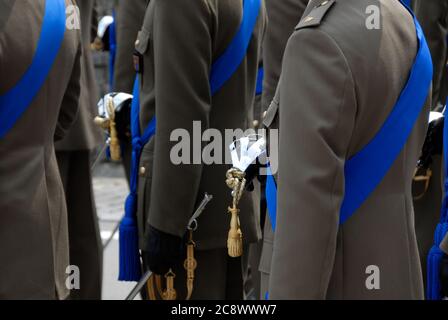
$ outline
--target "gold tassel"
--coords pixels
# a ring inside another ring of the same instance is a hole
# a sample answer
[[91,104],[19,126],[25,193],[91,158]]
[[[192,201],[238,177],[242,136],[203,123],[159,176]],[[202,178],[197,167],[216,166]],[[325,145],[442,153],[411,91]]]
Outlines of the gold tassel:
[[242,236],[242,232],[240,226],[238,214],[240,210],[235,207],[229,207],[228,210],[231,215],[230,229],[228,235],[227,245],[228,249],[228,255],[231,257],[239,257],[243,254]]
[[232,207],[228,207],[228,211],[231,215],[230,227],[228,235],[227,245],[228,249],[228,253],[230,257],[240,257],[243,253],[243,237],[240,225],[238,204],[241,198],[246,182],[245,177],[245,173],[238,169],[233,168],[226,172],[226,183],[228,187],[232,189],[232,198],[233,196]]
[[110,151],[111,159],[114,161],[120,161],[121,159],[121,154],[120,145],[116,128],[115,117],[115,110],[114,103],[112,98],[109,98],[106,106],[109,114],[110,122],[109,121],[110,127]]

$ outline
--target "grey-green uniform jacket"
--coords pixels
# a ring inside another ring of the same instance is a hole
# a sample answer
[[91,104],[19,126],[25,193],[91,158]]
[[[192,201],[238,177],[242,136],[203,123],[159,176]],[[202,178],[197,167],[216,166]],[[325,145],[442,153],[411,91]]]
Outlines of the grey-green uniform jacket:
[[447,41],[448,31],[448,0],[414,0],[413,6],[416,15],[423,29],[431,54],[434,68],[433,81],[432,108],[436,108],[440,104],[445,105],[446,93],[443,87],[446,76],[446,67],[448,55]]
[[132,93],[135,77],[135,71],[133,61],[134,45],[138,32],[141,28],[145,14],[146,7],[149,0],[120,0],[116,7],[116,24],[117,46],[114,79],[114,91],[121,92]]
[[[267,114],[265,124],[279,126],[278,188],[277,216],[269,290],[271,299],[423,299],[422,277],[415,232],[411,187],[415,166],[426,134],[429,102],[425,107],[403,151],[381,183],[357,212],[343,225],[339,226],[339,213],[344,194],[344,162],[362,149],[375,135],[391,111],[406,83],[417,52],[417,41],[412,17],[399,1],[377,0],[311,0],[301,21],[297,26],[286,47],[278,92]],[[366,29],[366,9],[367,5],[375,5],[380,9],[381,27],[377,29]],[[372,270],[379,273],[377,282],[370,277]]]
[[[186,158],[199,160],[199,164],[174,164],[170,158],[171,149],[178,143],[176,136],[172,142],[170,138],[173,131],[180,128],[186,130],[193,140],[193,121],[199,121],[203,130],[214,128],[223,134],[225,129],[245,129],[250,127],[251,112],[254,97],[261,43],[265,27],[265,9],[263,4],[246,56],[238,70],[216,95],[212,96],[209,83],[212,63],[224,52],[239,28],[242,16],[242,1],[202,0],[152,0],[149,4],[143,26],[138,36],[136,48],[143,56],[143,72],[141,86],[141,127],[143,131],[152,117],[156,115],[157,121],[156,135],[144,148],[140,163],[138,218],[140,229],[140,239],[143,240],[143,227],[147,223],[162,231],[183,237],[189,219],[206,191],[214,196],[199,220],[199,228],[194,235],[199,249],[225,248],[230,218],[227,209],[231,202],[230,190],[225,183],[226,171],[232,166],[224,164],[204,164],[199,158],[202,151],[192,148]],[[258,213],[259,202],[254,193],[246,193],[240,201],[240,217],[245,243],[256,242],[260,236]],[[228,147],[218,141],[219,151],[227,151]],[[205,145],[195,140],[194,144]]]
[[[263,45],[264,73],[262,100],[262,111],[267,110],[275,94],[280,76],[284,51],[288,40],[294,30],[294,28],[300,20],[308,3],[308,0],[285,0],[281,1],[275,0],[266,0],[266,6],[269,23],[267,27],[266,36]],[[268,280],[267,277],[270,272],[270,268],[272,256],[273,242],[274,234],[268,217],[267,216],[263,234],[263,243],[262,254],[260,260],[259,271],[262,272],[261,296],[264,298]],[[267,214],[263,211],[262,214]]]
[[[77,115],[80,86],[80,31],[66,29],[64,40],[54,64],[45,83],[29,107],[11,130],[0,142],[0,299],[65,299],[68,295],[68,290],[65,285],[66,269],[69,264],[67,217],[63,187],[60,178],[54,148],[54,138],[61,139]],[[0,0],[0,87],[0,94],[4,94],[16,84],[30,65],[39,39],[45,4],[45,0],[23,1]],[[66,5],[73,5],[74,1],[66,0]]]
[[92,29],[96,30],[97,23],[93,8],[96,0],[83,0],[76,2],[81,16],[80,21],[82,30],[90,30],[81,33],[82,38],[81,77],[81,91],[79,101],[79,112],[76,120],[64,139],[56,144],[56,151],[91,150],[98,146],[103,139],[102,131],[94,124],[93,120],[97,114],[97,105],[99,96],[97,86],[95,75],[92,53],[90,46],[92,42]]

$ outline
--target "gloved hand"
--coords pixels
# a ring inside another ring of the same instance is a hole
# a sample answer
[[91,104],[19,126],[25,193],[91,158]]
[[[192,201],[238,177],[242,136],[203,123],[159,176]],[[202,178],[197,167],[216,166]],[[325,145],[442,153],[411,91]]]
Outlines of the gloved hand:
[[180,264],[180,262],[185,253],[185,246],[182,238],[163,232],[149,225],[145,234],[145,243],[144,250],[142,253],[143,262],[153,273],[160,275],[164,275],[172,268]]
[[442,259],[440,268],[440,277],[441,285],[442,297],[448,297],[448,255],[445,254],[443,258]]
[[250,192],[254,191],[254,187],[253,182],[256,177],[259,181],[260,179],[259,173],[261,168],[266,167],[266,165],[261,165],[257,158],[257,160],[248,167],[245,172],[246,185],[245,189]]

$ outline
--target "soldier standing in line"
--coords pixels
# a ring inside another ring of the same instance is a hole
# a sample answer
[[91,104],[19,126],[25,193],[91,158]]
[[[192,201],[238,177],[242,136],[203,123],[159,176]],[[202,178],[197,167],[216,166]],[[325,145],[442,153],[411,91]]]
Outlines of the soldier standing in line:
[[[141,56],[140,70],[141,74],[141,117],[140,124],[143,131],[154,116],[157,120],[155,136],[144,146],[140,161],[138,195],[138,214],[140,233],[140,244],[146,264],[155,273],[163,275],[175,264],[176,282],[180,298],[185,297],[185,272],[181,266],[179,254],[183,245],[182,238],[185,234],[188,220],[205,192],[213,194],[213,200],[199,218],[199,228],[195,233],[197,268],[192,299],[243,299],[242,263],[240,258],[229,258],[226,246],[229,222],[227,209],[231,199],[230,192],[224,182],[228,165],[222,164],[186,164],[174,165],[170,158],[170,150],[176,143],[170,140],[170,135],[173,130],[181,128],[187,130],[193,138],[193,121],[200,121],[202,129],[215,128],[224,136],[224,129],[246,129],[251,127],[251,112],[254,99],[261,44],[265,27],[265,8],[262,2],[245,58],[230,78],[213,96],[210,82],[211,64],[225,52],[238,30],[244,13],[242,9],[243,1],[197,0],[190,1],[178,0],[152,0],[148,7],[144,23],[136,43],[136,50]],[[260,237],[258,214],[259,199],[247,192],[241,200],[241,223],[244,234],[245,248],[250,243],[257,242]],[[224,152],[228,152],[228,146],[222,146]]]
[[66,20],[73,21],[73,16],[66,16],[66,12],[73,14],[74,2],[70,0],[2,1],[0,3],[0,68],[2,76],[0,80],[0,265],[0,299],[67,299],[69,292],[66,283],[66,271],[69,264],[69,253],[67,214],[63,187],[58,170],[53,141],[63,137],[76,117],[80,90],[80,75],[81,35],[75,24],[68,23],[66,28]]
[[[381,0],[311,0],[302,18],[288,42],[285,52],[281,76],[277,92],[265,118],[265,125],[279,128],[279,146],[277,180],[277,198],[274,245],[269,286],[269,299],[423,299],[423,284],[415,231],[411,187],[410,183],[426,132],[429,107],[429,92],[432,74],[430,54],[420,29],[410,13],[399,1]],[[366,7],[374,5],[380,9],[381,28],[366,28]],[[383,126],[384,122],[400,124],[396,126]],[[402,124],[411,118],[413,123]],[[407,117],[401,117],[403,108]]]
[[[141,28],[145,14],[145,11],[149,0],[120,0],[116,5],[115,10],[117,45],[115,62],[114,83],[113,91],[118,92],[122,92],[132,94],[133,87],[136,73],[134,68],[133,59],[133,53],[135,49],[135,42],[138,32]],[[129,183],[130,175],[130,168],[132,147],[130,139],[121,141],[123,164],[125,169],[126,177]]]
[[[244,294],[245,300],[257,300],[260,295],[260,272],[258,271],[258,267],[260,260],[262,244],[262,238],[256,243],[250,244],[248,249],[243,254],[243,270],[246,272],[243,274],[244,284]],[[260,62],[257,79],[256,94],[253,109],[249,112],[252,117],[252,127],[255,131],[259,130],[262,122],[262,107],[261,103],[263,79],[264,71],[262,63]],[[248,190],[252,192],[256,192],[255,196],[260,199],[260,225],[262,231],[264,222],[261,218],[261,212],[264,212],[266,206],[266,202],[264,196],[264,189],[265,181],[262,176],[252,181],[252,185]]]
[[[424,280],[426,285],[427,267],[427,257],[433,243],[434,232],[440,217],[442,200],[442,154],[438,152],[432,156],[432,162],[429,167],[418,171],[413,183],[416,231]],[[446,102],[446,90],[443,89],[445,81],[447,70],[446,66],[447,62],[448,16],[448,0],[413,0],[413,6],[414,12],[420,23],[424,32],[432,57],[434,70],[432,88],[433,88],[431,109],[435,111],[441,111]]]
[[71,291],[71,299],[101,299],[102,279],[102,243],[99,228],[92,184],[91,163],[91,152],[101,143],[102,133],[92,120],[96,117],[98,96],[91,50],[92,37],[96,32],[97,21],[93,21],[95,0],[84,0],[77,2],[80,12],[80,17],[83,52],[81,58],[81,89],[79,103],[79,112],[76,120],[64,139],[56,143],[56,155],[66,196],[68,215],[70,254],[70,263],[80,268],[80,289]]

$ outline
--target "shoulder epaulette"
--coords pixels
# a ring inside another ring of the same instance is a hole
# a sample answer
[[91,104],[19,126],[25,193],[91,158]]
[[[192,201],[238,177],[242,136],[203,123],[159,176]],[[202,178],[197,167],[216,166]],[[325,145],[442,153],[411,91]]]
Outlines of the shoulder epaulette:
[[303,28],[310,27],[319,26],[326,15],[333,6],[335,4],[336,0],[326,0],[321,2],[321,3],[317,5],[310,11],[308,15],[304,16],[299,23],[295,28],[295,30],[298,30]]

